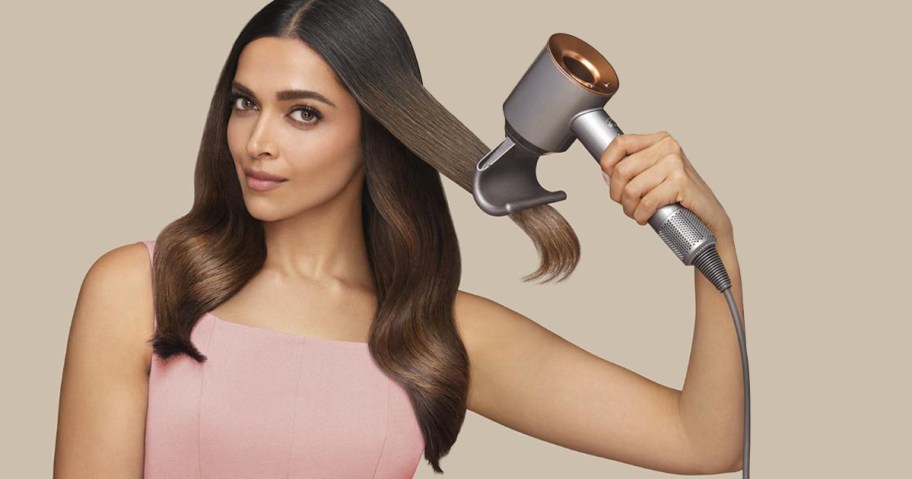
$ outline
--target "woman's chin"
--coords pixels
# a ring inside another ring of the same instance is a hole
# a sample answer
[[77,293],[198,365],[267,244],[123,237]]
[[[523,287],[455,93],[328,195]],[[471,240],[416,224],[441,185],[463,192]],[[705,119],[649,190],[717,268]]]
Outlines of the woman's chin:
[[[262,222],[272,222],[282,218],[282,215],[276,209],[263,204],[252,204],[249,202],[246,203],[247,210],[251,217]],[[253,203],[259,203],[258,201]]]

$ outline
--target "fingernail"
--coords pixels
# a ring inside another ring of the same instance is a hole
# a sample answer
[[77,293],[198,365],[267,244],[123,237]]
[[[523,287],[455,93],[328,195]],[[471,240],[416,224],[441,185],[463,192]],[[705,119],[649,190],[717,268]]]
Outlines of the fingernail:
[[604,180],[606,184],[610,185],[610,178],[603,170],[602,173]]

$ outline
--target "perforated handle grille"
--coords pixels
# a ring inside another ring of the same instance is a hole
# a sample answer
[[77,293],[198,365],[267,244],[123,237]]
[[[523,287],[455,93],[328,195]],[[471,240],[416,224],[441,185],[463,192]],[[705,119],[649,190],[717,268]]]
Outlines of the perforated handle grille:
[[671,214],[658,231],[659,236],[672,250],[679,259],[689,265],[685,259],[688,254],[712,235],[699,218],[686,208],[678,206],[677,210]]
[[678,203],[661,207],[650,220],[650,224],[665,243],[685,265],[693,265],[700,271],[721,291],[731,287],[731,281],[715,247],[716,243],[714,236],[696,215]]

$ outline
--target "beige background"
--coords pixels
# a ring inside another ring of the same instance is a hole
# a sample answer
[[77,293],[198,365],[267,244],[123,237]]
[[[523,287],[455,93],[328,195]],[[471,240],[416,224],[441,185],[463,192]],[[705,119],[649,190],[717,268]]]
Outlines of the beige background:
[[[903,300],[909,286],[907,203],[910,152],[908,14],[889,2],[614,2],[587,0],[544,2],[462,0],[458,2],[388,0],[414,42],[427,88],[493,148],[503,138],[502,102],[553,32],[568,32],[583,38],[604,53],[618,71],[622,87],[605,108],[626,132],[671,131],[732,217],[744,283],[752,388],[752,472],[755,477],[898,477],[910,448],[909,311]],[[2,277],[3,305],[0,477],[51,477],[59,385],[69,325],[81,280],[94,259],[114,247],[155,237],[162,227],[190,209],[196,153],[212,89],[232,41],[263,1],[69,2],[5,2],[0,13],[3,99]],[[541,160],[539,174],[545,188],[567,190],[569,199],[555,205],[577,229],[582,243],[583,260],[573,277],[561,285],[528,285],[518,279],[537,265],[535,248],[510,220],[486,216],[466,192],[445,180],[464,258],[462,288],[483,295],[525,314],[591,352],[676,389],[683,385],[693,328],[693,271],[680,263],[648,226],[640,226],[622,213],[583,146],[576,144],[564,154]],[[469,412],[459,439],[442,464],[447,477],[603,477],[652,478],[673,476],[580,453],[526,436]],[[434,477],[423,459],[417,478]]]

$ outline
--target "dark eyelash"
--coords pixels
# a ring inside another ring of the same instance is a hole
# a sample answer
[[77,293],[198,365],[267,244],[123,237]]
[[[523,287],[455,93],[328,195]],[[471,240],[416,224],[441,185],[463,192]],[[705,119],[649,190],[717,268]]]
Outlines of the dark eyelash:
[[[306,104],[296,105],[292,110],[292,112],[300,110],[309,112],[316,120],[309,122],[303,121],[305,122],[294,120],[299,123],[310,124],[314,124],[323,119],[322,113],[314,107]],[[234,105],[238,99],[244,99],[253,103],[256,103],[246,95],[236,92],[232,92],[231,97],[231,108],[234,109]]]

